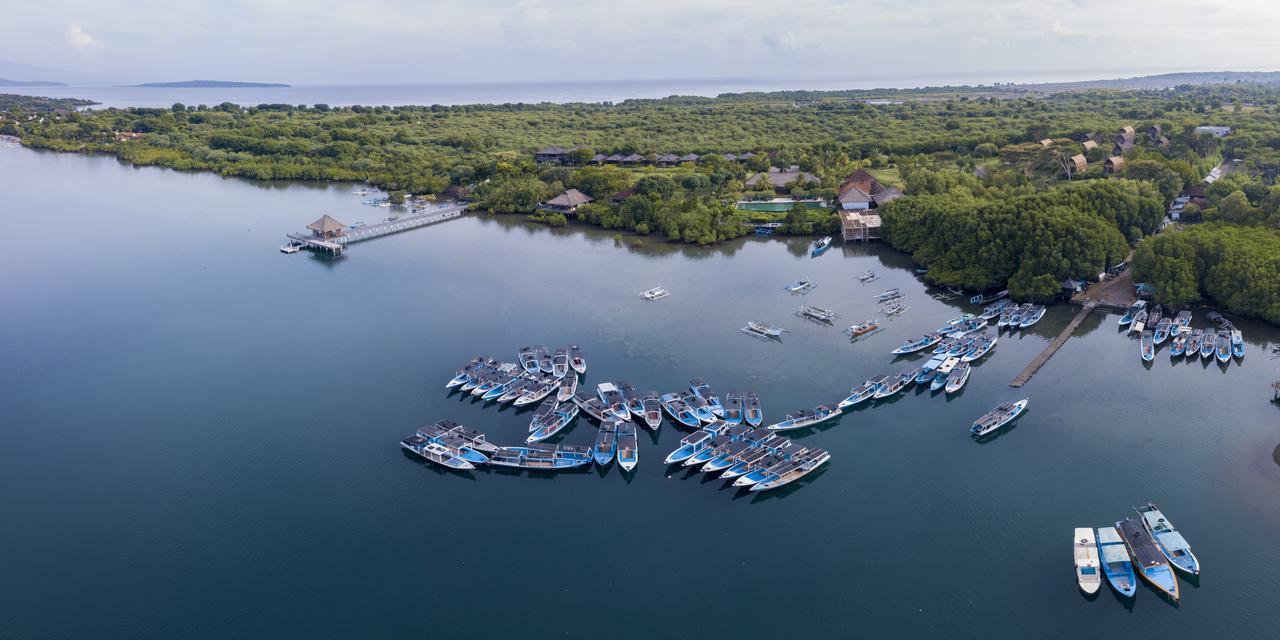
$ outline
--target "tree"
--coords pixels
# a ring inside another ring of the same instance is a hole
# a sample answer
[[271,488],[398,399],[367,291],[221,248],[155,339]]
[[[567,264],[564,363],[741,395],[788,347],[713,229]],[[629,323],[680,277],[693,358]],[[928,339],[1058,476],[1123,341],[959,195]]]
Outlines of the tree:
[[635,193],[663,200],[673,197],[677,187],[675,183],[668,177],[659,175],[651,175],[640,178],[633,187]]

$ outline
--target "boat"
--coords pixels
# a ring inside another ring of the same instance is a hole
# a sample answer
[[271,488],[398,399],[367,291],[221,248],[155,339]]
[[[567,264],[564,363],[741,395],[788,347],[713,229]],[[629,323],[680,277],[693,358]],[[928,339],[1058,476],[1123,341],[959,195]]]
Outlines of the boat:
[[1154,345],[1160,345],[1168,339],[1173,323],[1172,318],[1164,317],[1156,325],[1153,335],[1153,339]]
[[617,383],[627,407],[629,414],[634,417],[640,418],[644,412],[643,401],[642,397],[631,382],[627,381],[621,381]]
[[873,281],[879,278],[878,277],[873,270],[868,270],[858,277],[859,281],[864,283]]
[[527,442],[532,443],[547,439],[557,434],[570,424],[580,411],[579,407],[572,403],[567,403],[562,405],[548,398],[547,402],[553,403],[553,410],[540,421],[535,419],[536,428],[527,438]]
[[457,371],[455,375],[445,386],[446,389],[453,389],[461,386],[474,379],[479,371],[484,367],[496,364],[491,358],[476,357],[465,367]]
[[1140,333],[1145,326],[1148,312],[1146,309],[1140,309],[1135,315],[1133,321],[1131,322],[1129,332],[1132,333]]
[[706,445],[700,449],[687,459],[682,462],[683,466],[696,466],[701,465],[709,461],[717,455],[718,451],[729,445],[732,441],[728,436],[720,434],[713,434],[712,438],[708,440]]
[[1229,364],[1232,356],[1231,341],[1230,334],[1225,330],[1220,330],[1215,338],[1214,345],[1217,359],[1220,364]]
[[914,379],[915,384],[925,384],[930,382],[933,378],[937,369],[943,365],[947,361],[947,356],[943,355],[938,355],[933,357],[920,367],[917,374]]
[[810,305],[804,305],[794,313],[798,317],[808,319],[823,323],[830,324],[839,317],[837,313],[832,310],[825,309]]
[[763,464],[766,459],[770,458],[775,454],[764,444],[752,442],[748,449],[736,457],[731,466],[721,473],[720,478],[726,480],[736,478],[755,470]]
[[638,462],[638,438],[635,424],[628,422],[619,423],[616,448],[619,466],[625,471],[632,471]]
[[933,355],[945,355],[964,341],[962,339],[954,336],[948,336],[938,343],[932,351]]
[[1003,290],[991,295],[978,294],[973,296],[969,299],[969,303],[973,305],[983,305],[1000,300],[1009,294],[1008,290]]
[[561,379],[557,397],[558,401],[562,402],[566,402],[570,401],[577,391],[578,385],[578,376],[576,375],[567,375]]
[[583,466],[592,463],[592,453],[590,447],[563,444],[553,445],[542,443],[533,443],[520,447],[500,447],[491,458],[490,465],[539,470],[558,470]]
[[664,461],[667,464],[674,464],[683,462],[691,457],[703,449],[707,447],[712,438],[712,434],[704,430],[700,430],[688,435],[681,439],[680,446],[666,457]]
[[1176,327],[1189,327],[1192,321],[1192,311],[1183,309],[1177,313],[1174,323]]
[[1121,326],[1129,325],[1134,320],[1137,313],[1146,308],[1146,301],[1142,300],[1138,300],[1129,307],[1119,320],[1118,324]]
[[974,339],[973,343],[961,356],[962,363],[971,363],[985,356],[995,346],[998,341],[998,335],[983,334]]
[[1012,319],[1012,315],[1017,308],[1017,306],[1011,302],[1001,311],[997,321],[997,329],[1008,327]]
[[940,334],[948,334],[956,331],[959,326],[968,321],[976,318],[975,314],[965,314],[963,315],[949,320],[940,328],[933,333]]
[[1164,316],[1164,311],[1161,305],[1157,304],[1150,307],[1145,321],[1147,325],[1152,327],[1157,326],[1159,322]]
[[416,434],[403,439],[401,443],[401,447],[431,462],[455,470],[470,470],[475,468],[474,464],[451,454],[443,445],[428,440]]
[[1180,596],[1177,579],[1173,570],[1139,519],[1127,518],[1115,523],[1132,559],[1132,566],[1147,582],[1177,602]]
[[1026,315],[1031,312],[1034,305],[1028,303],[1024,303],[1014,308],[1011,313],[1006,325],[1011,330],[1015,330],[1019,328]]
[[827,451],[822,449],[811,449],[811,450],[791,461],[769,469],[764,479],[752,485],[749,490],[753,492],[760,492],[778,488],[800,479],[829,461],[831,457]]
[[878,303],[886,302],[900,298],[904,295],[899,288],[892,288],[880,293],[875,296],[875,301]]
[[518,368],[517,363],[502,363],[498,368],[485,377],[483,381],[470,391],[472,395],[481,397],[486,400],[491,400],[501,395],[505,390],[506,385],[515,379],[515,372]]
[[518,380],[521,380],[514,371],[501,373],[496,378],[496,384],[480,396],[483,401],[495,401],[506,394],[509,387]]
[[982,313],[977,316],[978,318],[989,321],[998,318],[1010,304],[1008,301],[999,301],[985,307]]
[[1024,329],[1031,327],[1042,319],[1046,312],[1046,307],[1043,305],[1035,305],[1028,311],[1024,315],[1018,327]]
[[698,377],[689,380],[689,386],[692,392],[700,399],[704,402],[715,417],[720,418],[724,416],[725,411],[720,399],[711,389],[703,378]]
[[1199,353],[1202,359],[1212,359],[1214,356],[1216,334],[1211,330],[1206,330],[1203,335]]
[[1024,412],[1029,401],[1028,397],[1016,402],[1005,402],[985,414],[973,423],[971,427],[971,433],[979,438],[987,435],[999,429],[1014,420]]
[[641,398],[641,407],[642,411],[637,414],[642,418],[647,428],[654,430],[658,429],[661,425],[662,419],[662,404],[660,396],[657,392],[650,391],[645,393]]
[[850,326],[845,332],[850,336],[851,341],[855,341],[866,336],[873,334],[881,330],[879,322],[875,320],[869,320],[862,323]]
[[569,347],[569,363],[571,368],[579,375],[585,375],[587,366],[585,359],[579,346],[571,344]]
[[811,257],[815,257],[819,256],[831,246],[832,242],[832,237],[828,236],[824,236],[812,244],[811,251]]
[[930,384],[930,391],[936,391],[942,389],[947,385],[951,372],[962,363],[960,357],[950,356],[936,370]]
[[487,379],[496,369],[497,364],[495,360],[478,365],[467,380],[457,388],[463,392],[469,392]]
[[693,410],[681,400],[678,394],[674,393],[668,393],[662,395],[660,399],[663,407],[671,418],[684,425],[690,427],[698,427],[701,423]]
[[639,295],[646,300],[651,301],[659,300],[670,295],[668,291],[660,287],[654,287],[642,292]]
[[1208,313],[1206,317],[1216,328],[1221,329],[1227,328],[1231,324],[1219,312],[1214,311]]
[[891,302],[881,307],[880,312],[885,315],[890,316],[900,316],[910,309],[911,307],[900,302]]
[[730,424],[740,424],[743,419],[743,405],[741,392],[732,390],[726,393],[724,404],[724,420]]
[[800,279],[786,286],[785,289],[789,292],[796,295],[804,294],[812,290],[817,285],[811,279]]
[[766,427],[771,430],[778,431],[791,430],[810,427],[841,415],[839,411],[826,405],[820,405],[812,410],[804,409],[796,412],[787,414],[784,420]]
[[1140,351],[1141,359],[1147,362],[1151,362],[1154,358],[1154,346],[1153,332],[1149,330],[1143,330],[1140,341]]
[[604,382],[597,385],[597,394],[606,407],[608,412],[620,419],[625,420],[630,419],[630,413],[625,400],[620,390],[614,383],[608,382]]
[[537,355],[538,359],[539,370],[545,374],[554,374],[553,357],[546,347],[539,346],[535,348],[535,354]]
[[540,370],[537,357],[534,353],[533,348],[526,346],[522,346],[518,352],[518,360],[523,369],[528,373],[533,374],[537,374]]
[[527,391],[513,402],[513,405],[518,407],[540,402],[553,392],[559,392],[560,381],[553,379],[545,379],[531,385]]
[[1201,347],[1202,338],[1204,333],[1202,329],[1194,329],[1189,335],[1187,339],[1184,351],[1185,357],[1192,358],[1197,356]]
[[1074,529],[1074,560],[1078,586],[1087,594],[1097,593],[1101,586],[1101,576],[1098,547],[1092,527],[1079,527]]
[[606,466],[613,460],[617,451],[617,438],[620,425],[625,421],[612,416],[601,423],[597,436],[591,448],[591,455],[597,465]]
[[746,325],[741,330],[748,334],[767,339],[776,339],[780,337],[784,329],[765,323],[753,321],[748,321]]
[[1200,571],[1197,558],[1193,553],[1189,544],[1165,517],[1163,513],[1153,504],[1148,504],[1135,509],[1141,518],[1143,525],[1160,551],[1173,567],[1192,575],[1199,575]]
[[906,385],[914,379],[914,373],[901,373],[883,382],[873,396],[874,399],[883,399],[895,395],[904,389]]
[[757,448],[752,443],[739,439],[731,442],[717,451],[715,456],[702,465],[700,471],[706,473],[712,473],[726,469],[738,463],[745,454]]
[[560,379],[564,378],[569,373],[568,357],[565,349],[559,348],[554,353],[552,357],[552,371],[550,372],[555,378]]
[[289,243],[280,246],[280,250],[282,253],[291,254],[299,252],[304,248],[303,244],[290,241]]
[[582,411],[598,421],[602,421],[609,417],[609,412],[607,406],[597,397],[591,395],[585,391],[580,391],[573,396],[573,403],[579,407]]
[[958,392],[966,383],[971,372],[971,364],[962,360],[948,375],[944,383],[945,393],[949,394]]
[[1233,356],[1238,359],[1242,358],[1245,354],[1245,346],[1242,335],[1242,332],[1236,329],[1231,329],[1230,336]]
[[744,413],[744,420],[752,426],[761,426],[763,419],[762,408],[761,403],[757,395],[754,391],[748,391],[743,395]]
[[837,405],[837,410],[843,410],[852,407],[873,397],[888,378],[884,375],[879,375],[865,381],[861,386],[852,388],[850,394]]
[[899,347],[889,352],[894,355],[902,355],[917,352],[935,345],[943,339],[944,335],[936,333],[930,333],[914,340],[909,340]]
[[558,400],[551,398],[545,400],[532,412],[528,431],[532,432],[538,429],[542,425],[549,415],[553,413],[558,405]]
[[496,402],[503,404],[512,402],[526,392],[526,391],[539,380],[522,372],[521,374],[506,385],[503,393],[496,398]]
[[1115,527],[1108,527],[1097,528],[1097,541],[1102,569],[1108,581],[1113,588],[1122,595],[1130,598],[1134,597],[1136,589],[1136,577],[1132,563],[1122,537]]
[[683,391],[679,394],[681,400],[689,407],[700,421],[706,423],[714,422],[716,417],[709,404],[704,400],[692,391]]
[[1176,358],[1184,355],[1187,342],[1189,338],[1189,332],[1185,331],[1179,325],[1174,332],[1170,340],[1170,356]]

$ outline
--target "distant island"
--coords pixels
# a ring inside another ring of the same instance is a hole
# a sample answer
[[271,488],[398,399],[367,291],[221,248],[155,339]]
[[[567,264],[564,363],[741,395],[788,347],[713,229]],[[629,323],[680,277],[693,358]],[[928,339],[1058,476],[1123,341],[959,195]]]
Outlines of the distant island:
[[137,84],[131,86],[150,88],[286,88],[291,86],[287,84],[207,80],[192,80],[190,81],[166,82],[157,82]]
[[9,87],[42,87],[69,86],[65,83],[52,81],[26,80],[12,80],[0,78],[0,86]]

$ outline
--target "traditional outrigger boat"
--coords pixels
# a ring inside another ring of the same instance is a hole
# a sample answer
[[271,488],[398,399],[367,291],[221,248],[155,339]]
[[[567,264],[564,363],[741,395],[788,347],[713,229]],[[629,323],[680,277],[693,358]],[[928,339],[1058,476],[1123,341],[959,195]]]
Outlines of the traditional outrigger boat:
[[660,287],[654,287],[642,292],[639,295],[646,300],[651,301],[659,300],[670,295],[668,291]]
[[814,306],[809,305],[805,305],[795,312],[795,316],[823,323],[830,324],[839,317],[835,311]]
[[875,274],[875,272],[871,270],[868,270],[858,277],[859,281],[864,283],[869,282],[876,280],[879,276]]
[[875,320],[869,320],[862,323],[850,326],[845,332],[849,336],[851,341],[855,341],[875,333],[881,330],[879,322]]
[[800,429],[813,426],[839,416],[839,411],[826,405],[820,405],[813,410],[805,409],[792,413],[787,414],[783,421],[768,426],[768,430],[781,431]]
[[1092,527],[1082,527],[1074,529],[1074,557],[1077,580],[1080,589],[1086,593],[1093,594],[1101,588],[1101,576],[1099,554],[1096,540]]
[[852,388],[850,394],[837,405],[837,410],[843,410],[854,406],[872,398],[882,385],[887,380],[887,376],[883,375],[878,375],[866,381],[860,386]]
[[973,435],[980,438],[989,434],[1005,426],[1023,413],[1029,401],[1028,397],[1016,402],[1005,402],[985,414],[973,423],[970,430]]
[[1097,528],[1097,540],[1101,563],[1104,573],[1112,587],[1123,596],[1131,598],[1135,596],[1136,586],[1136,577],[1132,563],[1122,537],[1115,527],[1108,527]]
[[875,301],[878,303],[886,302],[900,298],[904,295],[899,288],[892,288],[881,293],[875,296]]
[[983,305],[997,301],[1008,296],[1009,292],[1008,290],[1003,290],[990,295],[976,294],[969,299],[970,304],[975,305]]
[[748,321],[746,325],[741,329],[744,333],[766,339],[779,339],[784,329],[765,323],[753,321]]
[[807,293],[817,286],[811,279],[800,279],[786,286],[785,289],[790,293],[798,295]]
[[1135,570],[1154,587],[1176,601],[1180,598],[1178,582],[1173,570],[1149,533],[1138,519],[1128,518],[1115,523],[1129,551]]

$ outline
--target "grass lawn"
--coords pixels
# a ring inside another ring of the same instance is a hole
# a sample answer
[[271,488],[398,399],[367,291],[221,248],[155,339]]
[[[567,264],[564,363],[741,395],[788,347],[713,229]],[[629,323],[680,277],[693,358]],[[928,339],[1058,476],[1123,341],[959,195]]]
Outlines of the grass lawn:
[[880,182],[886,186],[901,188],[902,184],[901,176],[897,167],[890,167],[886,168],[875,168],[867,169],[868,172]]

